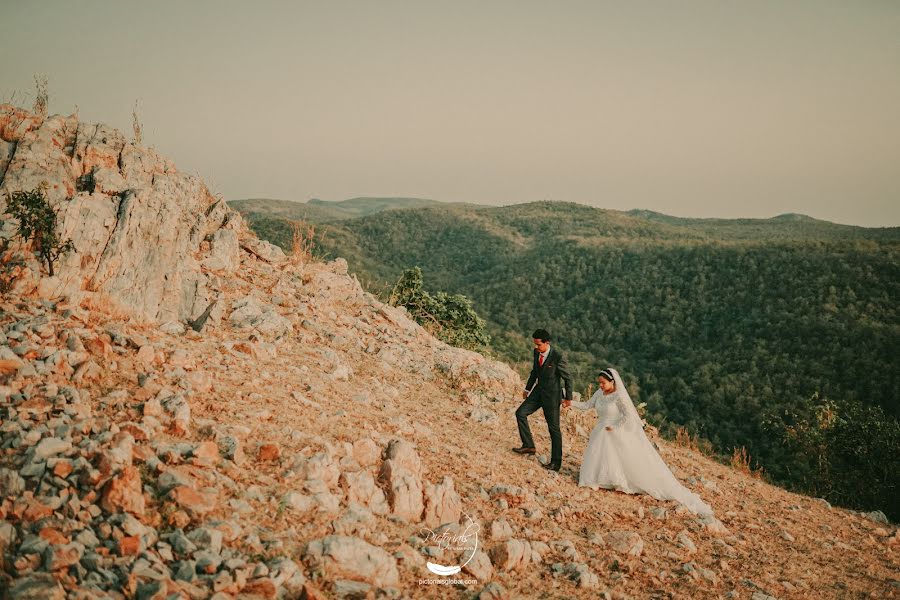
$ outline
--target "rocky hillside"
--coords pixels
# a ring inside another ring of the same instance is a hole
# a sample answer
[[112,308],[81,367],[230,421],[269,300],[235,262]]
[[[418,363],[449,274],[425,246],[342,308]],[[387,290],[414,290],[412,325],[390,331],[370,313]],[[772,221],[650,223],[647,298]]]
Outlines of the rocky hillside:
[[[560,474],[509,451],[518,442],[513,415],[522,381],[508,366],[436,341],[400,311],[364,292],[341,260],[320,264],[286,256],[259,240],[203,184],[109,128],[58,116],[43,120],[8,106],[0,108],[0,187],[5,193],[47,182],[66,234],[77,244],[55,278],[47,278],[27,248],[12,240],[0,258],[4,290],[0,303],[0,585],[6,598],[346,598],[455,597],[506,598],[814,598],[893,597],[899,593],[897,550],[900,534],[893,525],[790,493],[658,439],[659,449],[678,477],[713,506],[717,519],[700,519],[669,502],[577,488],[578,469],[592,417],[567,413],[564,419],[565,461]],[[427,564],[465,567],[447,577],[434,574]],[[548,435],[534,419],[539,449],[549,449]],[[7,240],[16,229],[8,220],[0,232]]]

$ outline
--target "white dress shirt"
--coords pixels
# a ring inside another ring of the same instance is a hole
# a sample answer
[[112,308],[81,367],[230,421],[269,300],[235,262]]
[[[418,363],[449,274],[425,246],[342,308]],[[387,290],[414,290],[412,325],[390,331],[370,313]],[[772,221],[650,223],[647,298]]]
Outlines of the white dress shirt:
[[548,347],[547,351],[539,354],[539,365],[542,366],[544,362],[546,362],[548,356],[550,351],[550,347]]

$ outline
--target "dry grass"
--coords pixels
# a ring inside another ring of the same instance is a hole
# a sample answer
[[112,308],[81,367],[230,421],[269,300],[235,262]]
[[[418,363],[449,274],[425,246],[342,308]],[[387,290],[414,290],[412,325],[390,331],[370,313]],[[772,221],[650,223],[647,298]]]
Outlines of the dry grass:
[[138,107],[138,101],[135,101],[132,112],[133,141],[134,144],[138,146],[142,144],[142,135],[143,127],[139,116]]
[[[303,264],[315,260],[316,237],[317,233],[314,226],[303,221],[289,221],[292,233],[291,248],[291,262],[295,264]],[[322,234],[318,234],[320,238]]]
[[46,75],[40,75],[36,74],[34,77],[35,87],[35,97],[33,105],[33,113],[42,117],[46,117],[48,112],[49,100],[48,83],[48,79]]
[[594,385],[591,383],[589,383],[586,389],[584,396],[582,397],[582,401],[585,401],[589,399],[593,396],[594,390]]
[[680,446],[710,457],[714,456],[712,445],[709,441],[696,434],[691,434],[684,426],[679,426],[675,433],[675,443]]
[[763,468],[754,469],[752,465],[752,460],[745,447],[734,448],[729,464],[732,468],[739,472],[757,479],[762,479]]

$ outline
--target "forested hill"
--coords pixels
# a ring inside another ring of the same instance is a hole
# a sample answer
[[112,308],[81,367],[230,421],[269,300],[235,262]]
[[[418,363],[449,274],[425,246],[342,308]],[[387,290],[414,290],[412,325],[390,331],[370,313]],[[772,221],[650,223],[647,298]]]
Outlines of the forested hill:
[[[636,402],[647,402],[648,418],[670,432],[679,424],[708,439],[721,454],[743,446],[774,480],[847,505],[883,509],[900,518],[896,473],[900,471],[900,365],[900,318],[900,229],[843,226],[793,214],[769,219],[680,219],[643,211],[624,213],[556,201],[499,207],[441,206],[410,210],[393,210],[338,222],[320,218],[321,250],[347,259],[362,281],[374,291],[385,291],[406,267],[421,266],[427,288],[466,294],[489,324],[496,353],[519,365],[531,355],[527,337],[536,326],[547,326],[571,359],[580,389],[587,387],[597,369],[611,363],[622,371]],[[258,213],[249,217],[257,232],[285,246],[290,237],[287,224]]]

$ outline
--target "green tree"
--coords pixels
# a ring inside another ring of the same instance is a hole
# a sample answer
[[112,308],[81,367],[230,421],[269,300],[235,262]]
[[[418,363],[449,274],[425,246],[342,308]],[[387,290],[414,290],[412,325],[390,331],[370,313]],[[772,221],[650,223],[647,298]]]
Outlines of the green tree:
[[391,292],[389,302],[395,306],[403,306],[418,323],[442,340],[454,346],[475,350],[485,349],[490,342],[490,338],[486,331],[486,324],[476,313],[470,300],[463,295],[438,292],[433,296],[424,290],[422,272],[418,266],[404,271]]
[[33,250],[37,253],[46,264],[50,276],[54,276],[54,264],[57,260],[68,252],[74,250],[74,245],[70,239],[62,239],[57,229],[57,213],[50,205],[41,186],[30,191],[18,191],[7,194],[7,204],[6,211],[18,221],[17,233],[26,243],[31,242]]
[[858,508],[879,508],[894,520],[900,517],[900,491],[896,475],[900,470],[900,422],[886,415],[882,408],[857,402],[837,402],[814,395],[811,399],[796,408],[768,417],[766,424],[793,459],[782,459],[780,464],[791,467],[791,481],[804,492],[827,498],[837,503]]

